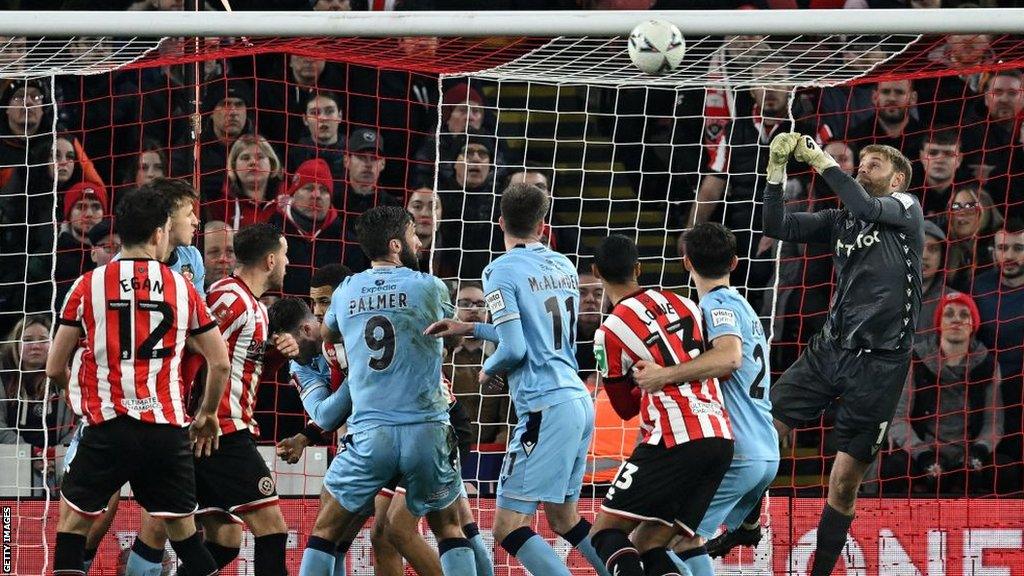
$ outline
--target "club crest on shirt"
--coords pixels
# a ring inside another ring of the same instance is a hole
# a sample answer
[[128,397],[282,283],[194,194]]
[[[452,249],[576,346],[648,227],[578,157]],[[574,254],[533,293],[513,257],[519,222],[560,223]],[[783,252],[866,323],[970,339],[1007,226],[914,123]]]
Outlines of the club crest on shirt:
[[195,276],[193,268],[190,264],[183,264],[181,267],[180,273],[184,278],[190,282],[194,282],[194,278]]

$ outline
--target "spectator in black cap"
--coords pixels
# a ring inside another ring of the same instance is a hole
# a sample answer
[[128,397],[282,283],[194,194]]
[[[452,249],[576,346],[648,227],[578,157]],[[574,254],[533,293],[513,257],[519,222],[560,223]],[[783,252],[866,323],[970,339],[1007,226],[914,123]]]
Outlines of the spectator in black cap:
[[387,163],[382,155],[383,141],[378,132],[367,128],[356,128],[350,134],[344,156],[347,183],[340,197],[336,192],[333,204],[341,211],[344,218],[350,218],[361,215],[370,208],[381,205],[402,206],[401,202],[390,194],[380,189],[379,184],[380,175]]
[[[252,132],[247,112],[253,103],[252,91],[247,82],[239,79],[217,79],[206,86],[201,97],[202,110],[205,116],[200,137],[200,179],[199,191],[204,202],[220,197],[224,188],[228,154],[232,146],[240,135]],[[182,177],[191,176],[193,169],[193,147],[191,139],[187,138],[171,150],[172,177]]]

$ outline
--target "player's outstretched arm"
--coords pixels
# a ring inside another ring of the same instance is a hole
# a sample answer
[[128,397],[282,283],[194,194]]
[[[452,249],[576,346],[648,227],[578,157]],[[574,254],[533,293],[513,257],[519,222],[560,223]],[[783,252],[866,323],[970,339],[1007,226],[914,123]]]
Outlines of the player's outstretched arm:
[[497,333],[499,344],[494,353],[484,363],[481,376],[486,375],[490,377],[510,371],[521,363],[525,357],[527,352],[526,343],[521,321],[517,318],[509,321],[505,321],[494,327]]
[[633,369],[633,379],[639,387],[649,392],[657,392],[667,384],[689,382],[711,378],[720,378],[728,375],[741,367],[742,361],[742,341],[738,336],[726,335],[714,339],[710,350],[687,362],[667,367],[663,367],[655,362],[642,360],[637,362]]
[[226,343],[223,339],[220,331],[215,325],[203,331],[189,336],[189,345],[200,354],[206,362],[207,370],[203,399],[190,428],[190,435],[195,445],[196,457],[209,455],[219,446],[219,425],[217,417],[217,409],[224,392],[230,373],[230,363]]
[[[780,240],[798,242],[827,243],[831,240],[830,234],[832,223],[832,211],[823,211],[812,214],[804,213],[787,213],[784,206],[783,189],[785,174],[783,165],[780,176],[778,167],[773,168],[776,173],[769,176],[763,195],[763,231],[766,236]],[[783,156],[788,159],[789,155],[797,145],[801,136],[796,133],[784,133],[775,137],[771,143],[770,158],[774,158],[777,163]]]

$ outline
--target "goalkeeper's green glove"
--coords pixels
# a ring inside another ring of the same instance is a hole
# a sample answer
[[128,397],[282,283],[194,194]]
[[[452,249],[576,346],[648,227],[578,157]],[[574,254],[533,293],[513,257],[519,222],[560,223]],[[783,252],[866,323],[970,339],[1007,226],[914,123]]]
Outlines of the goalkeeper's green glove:
[[767,167],[767,181],[772,184],[782,184],[786,178],[786,167],[791,154],[798,143],[800,135],[795,133],[783,133],[774,137],[770,145],[769,155],[769,159]]
[[794,151],[794,156],[797,160],[805,163],[811,166],[814,170],[820,174],[830,167],[838,166],[837,162],[827,153],[821,149],[812,137],[808,136],[800,136],[800,140]]

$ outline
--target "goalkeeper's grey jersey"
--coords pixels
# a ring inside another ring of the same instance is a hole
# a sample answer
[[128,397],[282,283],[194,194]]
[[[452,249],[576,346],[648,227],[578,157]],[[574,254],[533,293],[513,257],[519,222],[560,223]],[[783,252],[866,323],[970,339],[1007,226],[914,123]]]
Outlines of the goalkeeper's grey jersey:
[[921,303],[921,257],[924,241],[922,208],[914,196],[902,192],[879,198],[870,197],[856,181],[834,166],[821,174],[824,180],[841,198],[845,207],[812,213],[784,213],[781,186],[769,184],[764,190],[764,234],[784,241],[826,243],[832,246],[837,281],[823,333],[847,349],[910,350]]

